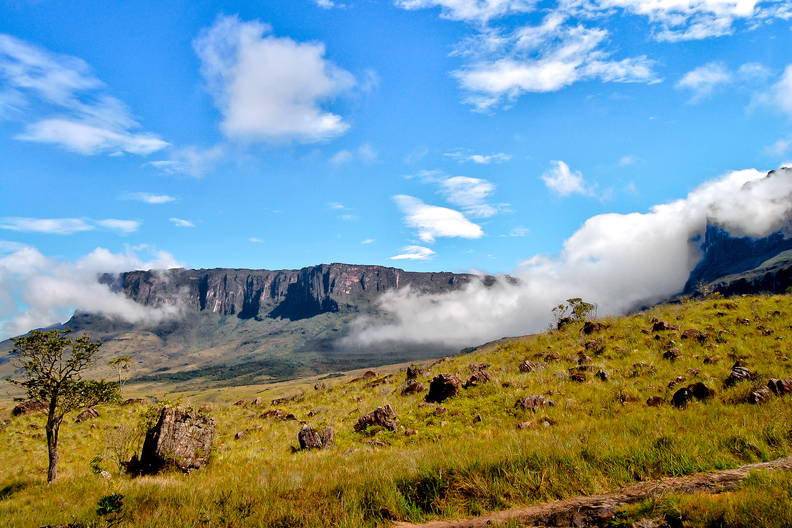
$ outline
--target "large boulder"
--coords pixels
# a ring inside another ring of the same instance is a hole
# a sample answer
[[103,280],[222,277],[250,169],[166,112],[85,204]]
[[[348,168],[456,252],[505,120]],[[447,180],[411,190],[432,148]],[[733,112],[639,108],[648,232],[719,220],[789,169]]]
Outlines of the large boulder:
[[429,392],[425,398],[426,402],[435,403],[439,403],[458,394],[462,383],[460,379],[452,374],[441,374],[432,379],[429,389]]
[[100,416],[98,412],[93,407],[86,409],[80,413],[78,415],[75,420],[75,423],[79,423],[97,418]]
[[29,400],[20,403],[13,408],[11,412],[12,416],[19,416],[38,413],[47,411],[48,407],[46,403],[39,401],[33,400]]
[[320,449],[328,447],[333,444],[335,436],[335,429],[331,427],[327,427],[319,431],[317,431],[312,427],[306,424],[304,424],[298,434],[298,440],[301,450]]
[[729,387],[733,386],[742,381],[754,380],[756,378],[756,374],[747,368],[742,362],[738,361],[733,366],[729,375],[724,382],[725,386]]
[[359,432],[365,430],[369,427],[375,426],[379,426],[392,431],[396,429],[398,425],[398,419],[395,411],[389,403],[386,406],[380,407],[369,413],[361,417],[355,425],[354,430]]
[[170,407],[162,407],[156,424],[147,431],[139,463],[141,473],[155,473],[167,468],[175,468],[186,472],[203,467],[208,462],[215,433],[215,421],[210,417],[194,410]]
[[675,392],[672,398],[672,404],[679,408],[684,408],[691,400],[705,400],[710,398],[715,395],[715,391],[711,389],[701,382],[697,382],[686,387],[682,388]]

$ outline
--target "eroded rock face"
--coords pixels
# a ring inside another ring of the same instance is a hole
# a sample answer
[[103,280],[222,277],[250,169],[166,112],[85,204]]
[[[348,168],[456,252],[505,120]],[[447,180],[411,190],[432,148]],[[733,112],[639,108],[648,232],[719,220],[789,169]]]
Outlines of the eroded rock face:
[[48,407],[44,402],[31,400],[20,403],[13,408],[11,412],[12,416],[19,416],[43,412],[47,411]]
[[452,374],[440,374],[431,380],[429,391],[425,399],[428,402],[435,403],[439,403],[458,394],[462,383],[460,379]]
[[147,432],[139,462],[141,473],[156,473],[171,466],[185,472],[203,467],[208,461],[215,433],[215,421],[206,415],[190,409],[163,407],[156,425]]
[[306,424],[304,424],[298,434],[298,440],[301,450],[320,449],[327,448],[333,444],[335,436],[335,429],[331,427],[327,427],[319,431]]
[[768,382],[768,388],[775,394],[779,396],[790,393],[792,393],[792,377],[787,379],[770,379]]
[[733,366],[729,375],[724,382],[724,386],[730,387],[742,381],[752,380],[756,378],[756,374],[743,365],[742,363],[738,361]]
[[372,426],[379,426],[392,431],[396,429],[398,425],[398,418],[396,413],[389,403],[386,406],[380,407],[369,413],[361,417],[355,425],[354,430],[358,432],[363,431]]

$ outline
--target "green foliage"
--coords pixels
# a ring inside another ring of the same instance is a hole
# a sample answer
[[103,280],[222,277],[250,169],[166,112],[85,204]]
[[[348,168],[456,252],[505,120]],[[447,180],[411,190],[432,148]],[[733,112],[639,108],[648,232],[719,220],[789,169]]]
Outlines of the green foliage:
[[124,496],[118,493],[114,493],[100,498],[97,504],[96,514],[100,516],[106,516],[111,514],[120,513],[123,509],[123,502]]
[[567,324],[584,321],[594,313],[596,312],[596,305],[584,301],[580,298],[570,298],[552,309],[556,326],[556,328],[560,329]]
[[103,458],[99,455],[93,457],[89,463],[89,466],[93,474],[99,475],[103,471],[101,465]]

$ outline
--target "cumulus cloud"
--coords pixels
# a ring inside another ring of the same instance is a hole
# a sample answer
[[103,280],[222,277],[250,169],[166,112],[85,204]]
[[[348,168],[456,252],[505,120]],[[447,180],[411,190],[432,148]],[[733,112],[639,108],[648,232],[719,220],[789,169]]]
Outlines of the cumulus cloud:
[[430,248],[414,245],[410,245],[402,248],[400,253],[389,258],[392,260],[429,260],[437,253]]
[[221,145],[217,145],[209,148],[201,148],[194,146],[189,146],[171,150],[167,159],[151,161],[148,164],[168,174],[183,174],[194,177],[202,177],[208,172],[214,168],[216,164],[220,162],[226,154],[226,149]]
[[461,208],[466,215],[475,218],[487,218],[497,214],[497,209],[485,201],[495,190],[495,185],[488,180],[461,176],[447,177],[439,181],[440,191],[449,203]]
[[170,218],[169,219],[169,220],[174,226],[179,227],[191,228],[195,227],[194,223],[188,220],[180,218],[174,217]]
[[481,227],[467,219],[463,213],[453,209],[430,205],[414,197],[405,195],[395,195],[394,200],[405,216],[404,221],[407,226],[414,228],[419,239],[427,243],[433,243],[439,237],[455,237],[473,239],[482,237],[484,233]]
[[716,87],[728,83],[732,81],[732,75],[722,62],[711,62],[698,67],[686,73],[676,84],[676,89],[685,89],[691,92],[691,102],[698,102],[710,96]]
[[0,34],[0,86],[6,94],[0,101],[10,101],[17,106],[29,106],[35,102],[51,113],[56,111],[60,115],[40,116],[38,111],[26,113],[24,118],[31,119],[15,139],[51,144],[85,155],[126,153],[146,156],[169,145],[155,134],[139,131],[140,125],[123,102],[107,94],[105,86],[93,73],[88,64],[76,57],[58,54],[8,35]]
[[173,196],[162,194],[157,194],[145,192],[137,192],[135,193],[130,193],[126,195],[127,199],[139,201],[149,204],[163,204],[172,202],[176,200]]
[[99,247],[89,254],[73,262],[67,262],[46,256],[33,247],[0,244],[0,339],[24,333],[32,329],[63,322],[76,310],[95,313],[135,323],[153,323],[178,314],[180,307],[171,305],[158,308],[145,307],[112,290],[108,285],[99,283],[98,279],[101,273],[117,273],[137,269],[164,269],[179,266],[168,252],[150,251],[149,259],[143,259],[136,252],[114,253]]
[[780,169],[768,177],[756,170],[735,171],[700,186],[683,199],[654,206],[647,213],[605,214],[591,217],[566,241],[560,255],[539,255],[526,260],[511,274],[519,280],[516,284],[502,278],[489,288],[476,281],[463,290],[439,295],[422,295],[406,289],[389,292],[380,299],[379,308],[388,315],[388,320],[365,318],[357,320],[352,340],[362,343],[384,341],[441,342],[447,345],[468,346],[509,335],[518,335],[543,330],[551,320],[550,308],[569,297],[581,297],[598,305],[600,315],[621,314],[642,305],[662,300],[679,292],[701,256],[696,242],[703,234],[708,221],[718,224],[737,236],[765,236],[781,228],[792,214],[792,169]]
[[201,70],[218,107],[223,115],[221,130],[230,138],[245,142],[276,142],[285,141],[316,142],[343,134],[349,127],[342,117],[324,109],[322,105],[355,85],[354,77],[325,58],[325,45],[319,42],[298,42],[289,38],[272,36],[272,27],[258,21],[243,22],[236,16],[220,18],[194,42],[194,47],[202,63]]
[[542,174],[541,178],[549,190],[563,197],[575,194],[588,195],[593,194],[585,182],[581,172],[577,171],[572,171],[568,165],[562,161],[552,161],[553,166]]
[[94,220],[83,218],[40,218],[18,217],[5,217],[0,219],[0,229],[24,232],[65,235],[94,230],[98,227],[104,228],[122,233],[130,233],[139,230],[141,222],[133,220],[110,219]]
[[511,31],[490,29],[468,40],[459,53],[473,57],[469,64],[453,73],[463,89],[470,94],[466,100],[482,111],[505,101],[509,103],[525,93],[557,91],[578,81],[596,79],[605,82],[632,83],[650,83],[658,80],[653,70],[653,61],[644,56],[613,59],[604,46],[609,34],[607,30],[569,23],[566,14],[555,12],[547,15],[538,26],[523,26]]
[[331,163],[336,166],[344,165],[353,161],[357,160],[368,164],[376,162],[379,156],[378,152],[369,143],[364,143],[356,149],[352,150],[343,149],[335,153],[330,159]]
[[510,155],[503,153],[497,153],[485,155],[486,154],[468,154],[461,152],[449,152],[444,155],[458,161],[461,163],[468,162],[485,165],[505,162],[511,159]]
[[534,0],[396,0],[396,5],[404,9],[412,10],[441,7],[441,16],[449,19],[483,23],[493,18],[516,13],[531,11],[536,3]]
[[769,97],[769,102],[773,103],[778,108],[790,116],[792,116],[792,65],[786,66],[786,68],[779,81],[771,87]]

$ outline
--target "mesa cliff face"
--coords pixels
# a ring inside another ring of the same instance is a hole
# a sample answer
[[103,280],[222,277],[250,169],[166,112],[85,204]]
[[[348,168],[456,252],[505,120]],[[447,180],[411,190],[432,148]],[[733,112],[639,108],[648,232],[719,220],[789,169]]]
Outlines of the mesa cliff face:
[[211,269],[207,270],[173,269],[165,271],[133,271],[116,276],[106,275],[100,280],[138,303],[148,306],[159,306],[165,304],[181,304],[189,309],[228,316],[233,314],[241,319],[283,318],[294,321],[308,318],[325,313],[351,313],[368,311],[379,296],[386,291],[408,287],[424,293],[438,293],[457,289],[477,277],[468,274],[407,272],[400,269],[375,266],[338,264],[311,266],[298,270]]

